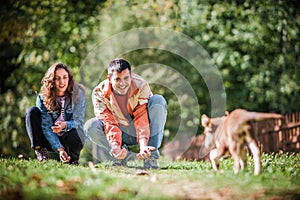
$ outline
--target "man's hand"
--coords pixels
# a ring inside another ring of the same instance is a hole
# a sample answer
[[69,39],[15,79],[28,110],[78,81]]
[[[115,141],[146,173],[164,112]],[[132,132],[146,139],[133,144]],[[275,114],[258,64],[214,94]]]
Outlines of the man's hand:
[[137,157],[136,155],[137,159],[143,160],[149,157],[151,153],[151,151],[155,150],[156,148],[152,146],[142,146],[141,148],[140,146],[140,151],[137,155]]
[[67,153],[63,148],[59,148],[58,150],[60,159],[63,163],[68,163],[70,160],[71,159],[70,156],[69,157]]
[[111,151],[111,152],[115,158],[119,160],[123,159],[127,156],[127,152],[126,148],[122,148],[118,146],[112,146]]

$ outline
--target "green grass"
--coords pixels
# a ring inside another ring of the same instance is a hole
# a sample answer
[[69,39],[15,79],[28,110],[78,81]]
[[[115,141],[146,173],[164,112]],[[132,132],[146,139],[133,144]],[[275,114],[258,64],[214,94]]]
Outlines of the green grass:
[[235,176],[232,169],[233,163],[231,158],[221,160],[221,167],[225,172],[219,173],[214,172],[209,162],[170,161],[165,158],[161,158],[159,162],[161,169],[145,171],[141,169],[142,165],[142,161],[131,161],[128,167],[112,167],[110,163],[102,163],[95,166],[94,171],[85,164],[78,166],[66,165],[54,160],[49,160],[40,164],[36,159],[22,160],[16,158],[6,159],[0,159],[0,199],[114,199],[300,199],[300,154],[278,154],[270,155],[264,154],[262,157],[263,173],[258,176],[253,176],[253,163],[250,157],[248,168]]

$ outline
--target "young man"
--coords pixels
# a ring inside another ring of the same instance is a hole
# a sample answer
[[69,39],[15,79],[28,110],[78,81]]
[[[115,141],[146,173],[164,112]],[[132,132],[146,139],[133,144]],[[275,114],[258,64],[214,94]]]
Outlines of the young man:
[[[163,133],[167,115],[167,107],[165,99],[160,95],[153,95],[147,82],[139,76],[131,73],[131,67],[127,60],[118,58],[111,61],[108,67],[108,78],[95,87],[92,94],[92,98],[94,109],[95,117],[87,121],[85,125],[85,129],[86,133],[91,139],[103,152],[101,160],[109,159],[112,154],[115,165],[126,166],[128,160],[134,157],[144,160],[144,169],[158,169],[157,159],[159,158],[159,150],[163,137]],[[139,145],[139,152],[135,155],[127,149],[127,145]],[[109,151],[110,155],[106,155]]]

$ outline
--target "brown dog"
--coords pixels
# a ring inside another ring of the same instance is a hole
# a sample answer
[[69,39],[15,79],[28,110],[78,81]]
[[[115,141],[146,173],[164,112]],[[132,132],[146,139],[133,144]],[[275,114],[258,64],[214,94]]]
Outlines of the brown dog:
[[210,152],[209,156],[214,170],[219,171],[219,159],[225,155],[228,151],[232,156],[234,160],[234,172],[237,173],[247,165],[247,151],[246,147],[247,145],[253,155],[254,163],[254,174],[257,175],[262,172],[261,166],[260,155],[260,151],[256,142],[253,136],[253,130],[251,126],[251,121],[256,121],[270,119],[281,119],[282,115],[274,113],[268,113],[250,112],[246,110],[240,109],[236,109],[230,113],[226,113],[226,116],[215,118],[209,118],[204,114],[201,118],[201,123],[204,128],[205,139],[205,143],[206,147],[214,148]]

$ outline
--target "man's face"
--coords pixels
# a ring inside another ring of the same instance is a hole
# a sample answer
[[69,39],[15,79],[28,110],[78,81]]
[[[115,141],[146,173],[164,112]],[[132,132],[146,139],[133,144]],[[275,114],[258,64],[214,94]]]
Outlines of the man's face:
[[110,77],[110,82],[111,82],[114,93],[121,95],[126,95],[130,87],[131,83],[131,75],[129,70],[127,69],[126,69],[119,73],[117,71],[113,71]]

